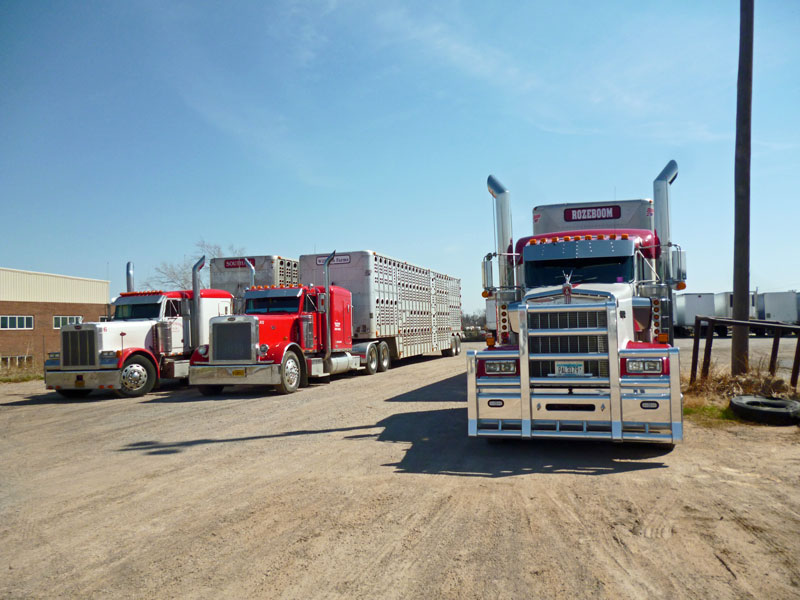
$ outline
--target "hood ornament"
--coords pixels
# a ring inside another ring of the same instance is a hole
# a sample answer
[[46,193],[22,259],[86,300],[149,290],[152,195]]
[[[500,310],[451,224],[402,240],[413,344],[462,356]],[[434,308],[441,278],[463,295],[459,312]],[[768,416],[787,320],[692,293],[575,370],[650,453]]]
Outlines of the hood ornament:
[[562,287],[562,292],[564,296],[564,304],[571,304],[571,300],[572,292],[573,287],[571,283],[571,278],[573,274],[573,270],[568,274],[562,271],[565,281]]

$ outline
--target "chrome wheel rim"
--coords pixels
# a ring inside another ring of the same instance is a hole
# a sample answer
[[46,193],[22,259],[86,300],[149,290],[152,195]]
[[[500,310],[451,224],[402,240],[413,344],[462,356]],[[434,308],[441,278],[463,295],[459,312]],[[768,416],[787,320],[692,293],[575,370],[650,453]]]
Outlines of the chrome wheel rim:
[[369,353],[369,364],[370,370],[375,370],[377,367],[378,358],[377,357],[377,351],[376,351]]
[[296,386],[299,381],[300,375],[300,369],[298,364],[296,360],[292,358],[287,360],[285,367],[285,377],[287,384],[291,387]]
[[121,384],[126,390],[135,392],[141,390],[146,386],[148,378],[147,370],[142,365],[134,363],[124,367],[121,374]]

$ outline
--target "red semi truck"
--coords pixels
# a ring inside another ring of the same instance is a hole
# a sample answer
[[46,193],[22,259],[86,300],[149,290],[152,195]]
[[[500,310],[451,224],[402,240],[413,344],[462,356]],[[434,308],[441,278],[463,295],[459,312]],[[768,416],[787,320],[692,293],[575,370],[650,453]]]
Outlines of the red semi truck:
[[460,280],[368,251],[300,256],[300,286],[258,286],[245,291],[245,314],[211,318],[209,344],[198,348],[191,360],[188,381],[206,395],[218,395],[226,385],[251,384],[273,385],[280,393],[291,393],[307,383],[309,377],[320,377],[359,369],[369,375],[389,369],[391,360],[436,351],[448,356],[460,354],[462,333],[460,323]]

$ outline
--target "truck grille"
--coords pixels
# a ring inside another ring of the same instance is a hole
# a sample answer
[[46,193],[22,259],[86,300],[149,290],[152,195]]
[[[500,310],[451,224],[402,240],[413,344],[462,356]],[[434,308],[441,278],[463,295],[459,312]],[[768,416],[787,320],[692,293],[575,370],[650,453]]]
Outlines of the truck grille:
[[607,325],[607,315],[605,312],[587,311],[576,311],[574,312],[539,312],[529,313],[528,318],[528,327],[531,329],[566,329],[589,328],[605,328]]
[[237,360],[248,361],[252,360],[251,322],[237,322],[235,323],[213,323],[211,336],[213,345],[212,352],[212,360],[224,360],[228,361]]
[[573,336],[531,336],[530,341],[530,352],[536,354],[584,353],[608,352],[608,344],[607,337],[603,335],[575,335]]
[[[539,359],[529,360],[529,375],[533,378],[545,378],[556,375],[556,361],[563,360],[583,362],[583,373],[585,377],[609,378],[609,342],[608,333],[604,331],[585,333],[577,331],[573,334],[563,335],[571,330],[607,330],[608,317],[606,310],[582,310],[578,307],[573,311],[565,310],[553,311],[543,310],[528,313],[528,328],[538,333],[529,334],[528,343],[528,352],[533,355],[541,355]],[[562,335],[548,335],[548,329],[554,333],[558,330]],[[570,355],[570,359],[560,359],[559,355]],[[586,356],[586,360],[579,360],[582,354],[595,356]]]
[[61,331],[62,345],[62,352],[61,359],[63,367],[95,367],[97,359],[95,331],[92,329],[84,329],[80,330]]

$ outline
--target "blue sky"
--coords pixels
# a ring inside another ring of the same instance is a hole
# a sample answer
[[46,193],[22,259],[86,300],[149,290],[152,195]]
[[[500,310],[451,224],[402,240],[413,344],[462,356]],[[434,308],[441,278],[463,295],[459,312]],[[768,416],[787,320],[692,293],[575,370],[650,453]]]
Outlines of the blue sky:
[[[531,234],[531,209],[535,204],[652,197],[652,181],[670,158],[680,165],[672,196],[673,239],[689,252],[688,292],[723,291],[732,287],[733,190],[738,28],[738,2],[643,3],[639,2],[300,2],[276,0],[269,2],[3,2],[0,6],[0,229],[0,266],[110,279],[112,294],[123,289],[125,262],[133,259],[140,282],[162,261],[181,261],[199,239],[243,247],[250,253],[295,256],[316,251],[372,249],[462,278],[464,308],[480,309],[480,258],[493,247],[492,204],[484,182],[491,172],[511,190],[515,237]],[[765,291],[800,289],[800,269],[794,244],[800,212],[796,181],[800,163],[800,3],[756,1],[752,179],[751,285]]]

